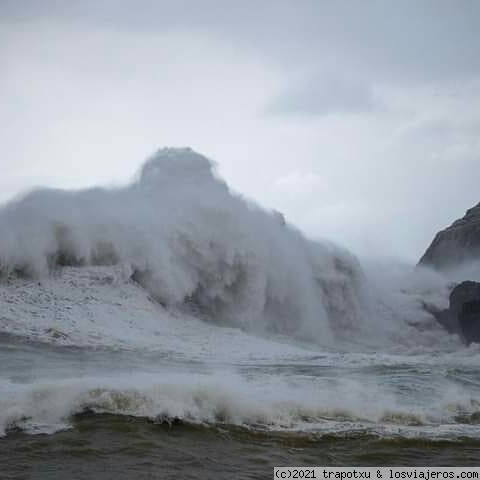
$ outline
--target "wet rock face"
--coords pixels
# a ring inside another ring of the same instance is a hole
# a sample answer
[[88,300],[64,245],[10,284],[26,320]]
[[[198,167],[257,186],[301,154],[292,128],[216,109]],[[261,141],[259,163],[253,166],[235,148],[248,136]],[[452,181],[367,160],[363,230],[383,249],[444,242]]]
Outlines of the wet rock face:
[[480,283],[472,281],[464,281],[456,286],[452,291],[449,298],[450,302],[450,306],[449,310],[458,317],[466,307],[466,305],[472,302],[480,301]]
[[480,343],[480,299],[465,302],[458,317],[459,325],[466,343]]
[[420,260],[419,264],[432,267],[438,270],[445,270],[457,266],[466,261],[474,259],[480,259],[480,203],[468,210],[463,218],[455,221],[452,225],[438,233]]
[[441,311],[430,311],[445,328],[451,333],[459,334],[466,344],[475,343],[480,343],[480,283],[471,281],[465,281],[456,286],[452,291],[450,295],[450,304],[448,309]]

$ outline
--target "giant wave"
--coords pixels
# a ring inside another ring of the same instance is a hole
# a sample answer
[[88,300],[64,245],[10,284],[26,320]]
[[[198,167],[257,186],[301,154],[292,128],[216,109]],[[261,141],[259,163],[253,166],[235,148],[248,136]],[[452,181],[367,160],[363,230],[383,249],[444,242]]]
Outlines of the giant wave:
[[443,301],[444,282],[427,274],[417,287],[396,285],[394,289],[367,279],[355,257],[346,250],[327,242],[313,242],[285,221],[280,213],[266,210],[230,190],[218,175],[212,162],[190,149],[163,148],[151,157],[129,185],[116,188],[98,188],[76,191],[45,189],[37,190],[4,206],[0,211],[0,270],[4,278],[18,277],[45,278],[59,268],[110,265],[120,266],[128,279],[141,285],[154,299],[168,310],[182,310],[215,324],[238,327],[260,333],[272,332],[326,344],[341,338],[410,337],[412,327],[424,332],[423,338],[430,342],[440,331],[429,314],[420,307],[425,296],[437,296],[436,301]]

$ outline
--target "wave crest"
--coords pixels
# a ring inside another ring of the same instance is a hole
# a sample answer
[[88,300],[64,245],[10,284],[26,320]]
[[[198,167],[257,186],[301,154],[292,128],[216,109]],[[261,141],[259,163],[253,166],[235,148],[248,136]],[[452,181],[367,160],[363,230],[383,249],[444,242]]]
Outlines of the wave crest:
[[120,264],[163,305],[187,308],[209,321],[256,330],[286,333],[302,338],[327,339],[349,328],[358,327],[364,315],[366,298],[362,272],[356,259],[347,252],[330,244],[310,242],[275,212],[269,212],[233,193],[215,172],[213,164],[206,158],[190,149],[160,149],[146,164],[131,185],[120,188],[68,191],[47,189],[34,191],[23,198],[7,205],[0,211],[0,269],[4,275],[18,273],[34,276],[46,275],[57,266],[75,266]]

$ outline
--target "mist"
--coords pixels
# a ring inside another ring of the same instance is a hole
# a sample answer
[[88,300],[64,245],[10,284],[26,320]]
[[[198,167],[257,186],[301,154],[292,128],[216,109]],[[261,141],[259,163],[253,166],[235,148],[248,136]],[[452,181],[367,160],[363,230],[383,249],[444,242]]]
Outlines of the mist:
[[309,237],[331,239],[363,257],[371,253],[415,263],[436,233],[478,202],[477,185],[480,172],[478,132],[480,52],[476,36],[480,17],[477,2],[403,2],[402,6],[373,1],[360,6],[347,2],[264,2],[261,7],[249,2],[230,7],[220,2],[113,2],[105,0],[74,5],[55,2],[2,2],[0,9],[0,136],[4,153],[1,158],[0,201],[4,202],[32,187],[76,188],[125,184],[155,148],[165,145],[178,146],[189,145],[218,162],[218,170],[233,189],[269,208],[279,210]]

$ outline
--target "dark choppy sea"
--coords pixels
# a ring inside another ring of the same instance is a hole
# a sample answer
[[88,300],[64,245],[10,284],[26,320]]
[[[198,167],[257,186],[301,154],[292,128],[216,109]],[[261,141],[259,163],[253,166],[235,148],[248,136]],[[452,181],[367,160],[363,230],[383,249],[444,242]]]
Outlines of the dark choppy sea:
[[333,351],[289,350],[282,359],[276,351],[255,356],[250,352],[230,363],[176,358],[163,352],[47,345],[4,334],[0,344],[0,419],[3,435],[0,439],[0,479],[132,479],[165,478],[217,479],[226,478],[271,478],[274,465],[463,466],[477,465],[480,460],[480,355],[474,348],[450,352],[390,354]]

